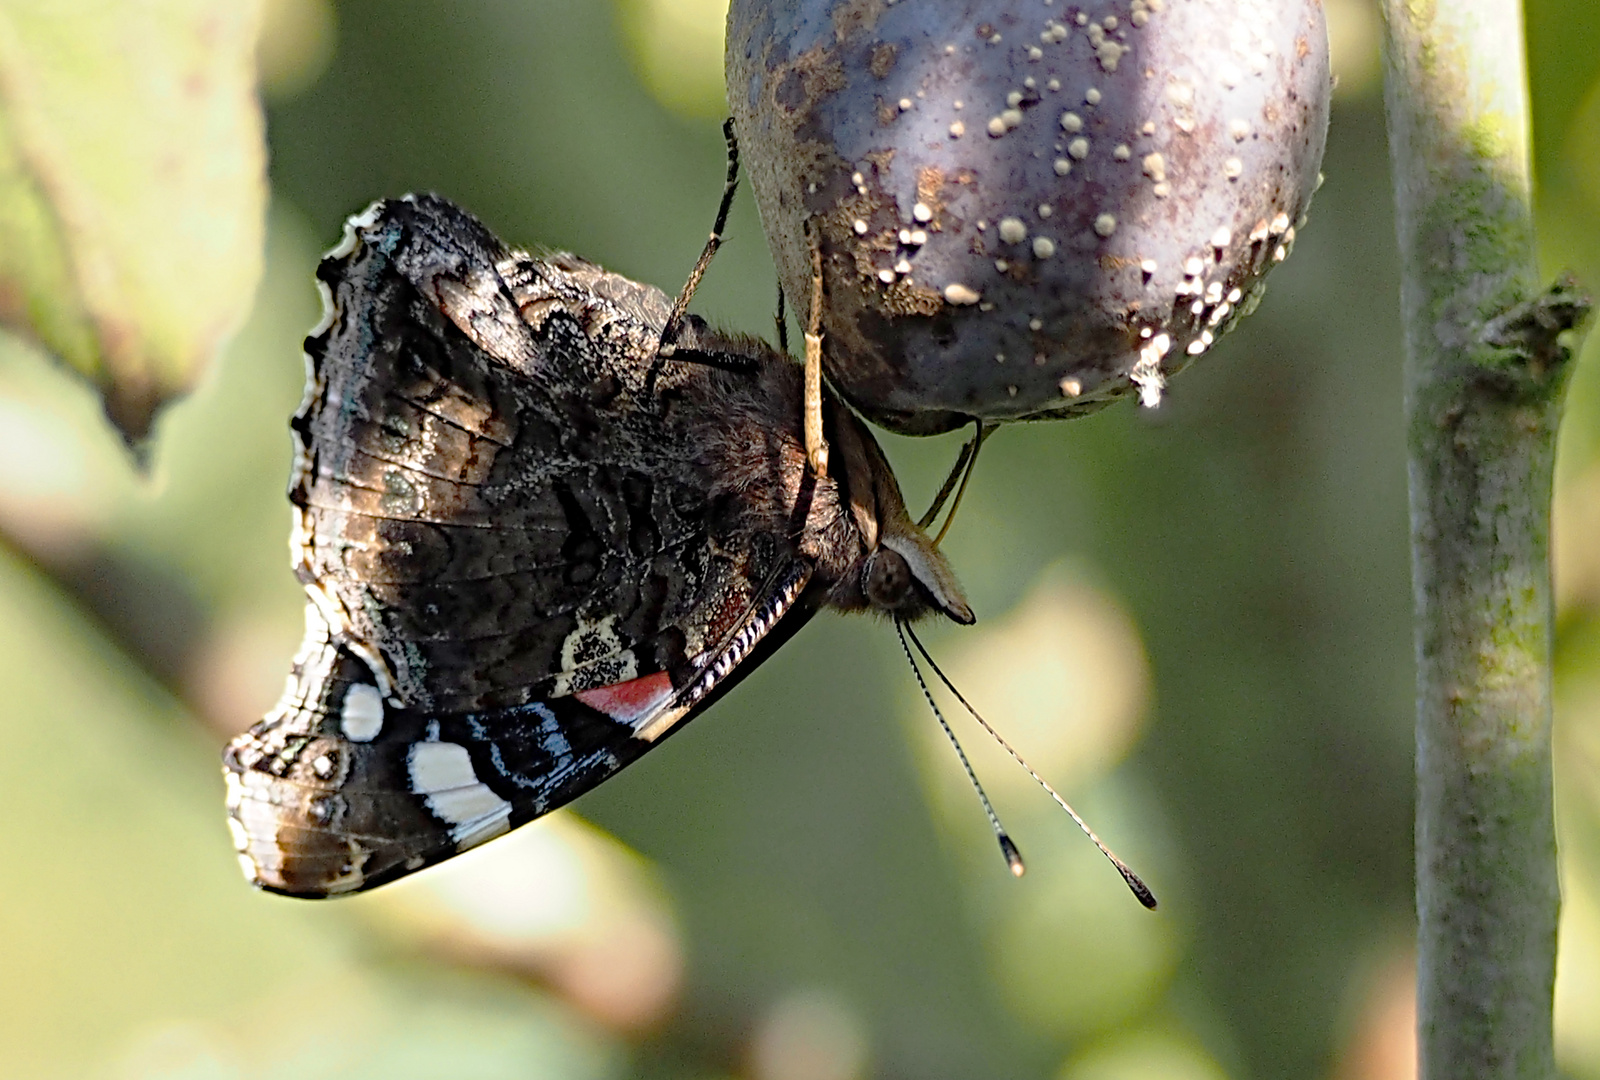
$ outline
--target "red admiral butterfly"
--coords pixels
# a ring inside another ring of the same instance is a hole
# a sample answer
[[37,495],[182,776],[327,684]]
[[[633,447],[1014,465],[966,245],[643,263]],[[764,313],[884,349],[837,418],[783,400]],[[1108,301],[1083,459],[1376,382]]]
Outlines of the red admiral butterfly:
[[[279,705],[224,752],[230,823],[246,877],[267,890],[314,898],[368,889],[473,847],[576,798],[679,729],[798,630],[819,607],[879,611],[902,621],[937,611],[962,624],[974,620],[946,561],[907,514],[895,478],[871,434],[847,408],[825,394],[821,414],[837,467],[825,477],[806,467],[800,367],[759,340],[716,334],[691,315],[680,324],[667,295],[564,253],[542,258],[507,249],[473,217],[436,196],[380,202],[348,223],[344,240],[319,266],[327,315],[306,341],[308,390],[292,425],[297,451],[291,486],[294,566],[309,595],[306,636]],[[675,332],[670,360],[658,348],[669,323]]]

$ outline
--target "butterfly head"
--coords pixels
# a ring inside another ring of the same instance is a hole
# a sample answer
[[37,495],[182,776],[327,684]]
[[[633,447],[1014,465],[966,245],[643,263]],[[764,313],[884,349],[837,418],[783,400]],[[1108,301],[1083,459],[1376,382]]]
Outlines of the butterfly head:
[[900,620],[912,620],[936,611],[965,626],[976,620],[950,565],[925,532],[910,519],[896,479],[879,446],[859,420],[841,407],[835,427],[835,442],[843,462],[850,509],[868,552],[860,568],[859,587],[865,606]]

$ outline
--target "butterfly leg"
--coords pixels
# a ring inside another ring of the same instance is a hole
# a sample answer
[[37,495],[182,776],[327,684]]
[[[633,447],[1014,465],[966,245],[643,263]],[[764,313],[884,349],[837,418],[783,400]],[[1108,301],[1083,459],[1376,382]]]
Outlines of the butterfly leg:
[[823,295],[822,254],[819,239],[812,235],[812,289],[810,309],[805,336],[804,397],[804,436],[808,461],[814,473],[821,478],[827,475],[829,449],[823,435],[822,410],[822,343],[821,320]]
[[724,188],[711,233],[684,286],[675,301],[661,332],[657,349],[657,358],[671,356],[689,305],[710,264],[720,247],[737,188],[739,168],[738,144],[733,120],[730,116],[722,125],[727,151],[727,168]]

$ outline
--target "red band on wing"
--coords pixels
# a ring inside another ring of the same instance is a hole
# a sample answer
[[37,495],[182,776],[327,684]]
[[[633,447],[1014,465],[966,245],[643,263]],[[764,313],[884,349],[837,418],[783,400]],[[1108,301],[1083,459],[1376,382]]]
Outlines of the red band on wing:
[[670,676],[665,671],[620,683],[577,692],[573,696],[585,705],[610,717],[615,721],[636,726],[652,714],[670,698],[673,692]]

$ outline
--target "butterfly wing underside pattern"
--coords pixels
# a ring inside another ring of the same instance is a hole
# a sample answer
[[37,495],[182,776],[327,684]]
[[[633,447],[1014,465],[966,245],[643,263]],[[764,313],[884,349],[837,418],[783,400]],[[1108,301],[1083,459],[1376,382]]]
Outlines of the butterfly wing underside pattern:
[[314,898],[368,889],[476,845],[563,804],[605,779],[697,713],[810,617],[812,565],[785,529],[743,509],[734,478],[796,453],[786,432],[718,407],[719,372],[686,364],[655,365],[655,344],[671,304],[663,294],[569,256],[536,258],[506,249],[473,218],[442,200],[426,196],[374,204],[318,269],[328,313],[307,340],[307,395],[293,423],[297,454],[291,489],[294,567],[308,594],[306,636],[278,706],[225,752],[230,824],[247,878],[270,890]]

